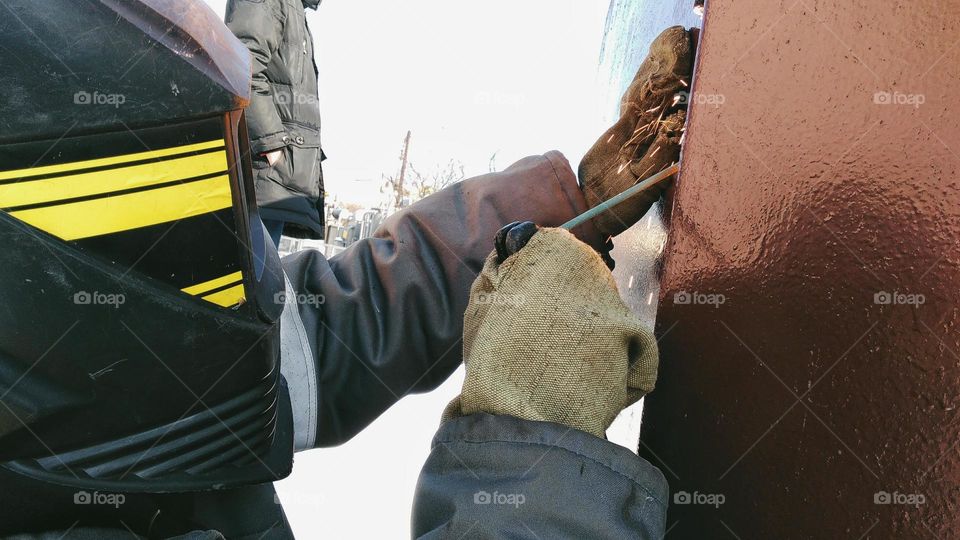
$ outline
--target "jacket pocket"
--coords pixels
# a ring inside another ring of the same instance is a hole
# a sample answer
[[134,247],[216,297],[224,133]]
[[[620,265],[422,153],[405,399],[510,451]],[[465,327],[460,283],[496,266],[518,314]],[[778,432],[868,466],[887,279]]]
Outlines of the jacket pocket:
[[291,141],[286,149],[290,158],[286,172],[290,188],[314,200],[319,199],[322,185],[321,158],[322,154],[319,133],[300,126],[289,125],[287,128]]

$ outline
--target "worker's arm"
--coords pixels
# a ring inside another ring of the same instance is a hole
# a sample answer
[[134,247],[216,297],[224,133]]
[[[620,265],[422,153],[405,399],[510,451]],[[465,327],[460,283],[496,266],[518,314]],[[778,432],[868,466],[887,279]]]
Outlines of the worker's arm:
[[664,535],[668,495],[667,483],[660,471],[625,448],[562,424],[524,420],[509,416],[480,413],[444,422],[436,435],[430,455],[423,469],[417,486],[412,521],[414,538],[567,538],[660,540]]
[[251,151],[256,155],[266,153],[286,146],[288,142],[287,135],[274,102],[272,87],[266,76],[267,69],[277,52],[282,38],[282,27],[284,19],[283,0],[228,0],[225,13],[225,23],[234,34],[250,51],[252,64],[251,101],[246,110],[245,115],[251,140]]
[[[492,248],[497,230],[506,223],[528,219],[544,225],[559,225],[588,208],[572,170],[563,156],[555,152],[527,158],[502,171],[457,183],[387,218],[372,238],[361,240],[329,260],[313,249],[288,256],[282,262],[296,298],[304,300],[293,308],[289,304],[281,322],[284,371],[299,415],[297,448],[334,445],[346,441],[406,394],[428,391],[439,385],[461,363],[463,319],[470,287]],[[575,231],[585,241],[599,248],[603,241],[589,223]]]
[[[467,370],[462,392],[448,407],[418,485],[413,520],[415,538],[662,538],[667,506],[667,484],[659,470],[626,449],[604,440],[606,430],[620,411],[654,388],[658,362],[654,336],[622,302],[607,267],[595,252],[562,229],[541,229],[526,241],[491,254],[471,290],[471,299],[464,316],[464,358]],[[520,250],[502,260],[502,254]]]

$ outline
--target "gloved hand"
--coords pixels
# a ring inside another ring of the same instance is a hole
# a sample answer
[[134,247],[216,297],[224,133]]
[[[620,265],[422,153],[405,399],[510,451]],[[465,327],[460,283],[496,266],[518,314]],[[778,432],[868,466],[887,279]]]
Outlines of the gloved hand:
[[474,283],[465,316],[463,350],[467,373],[461,395],[446,408],[444,419],[481,412],[563,424],[601,437],[620,411],[653,389],[656,378],[658,358],[655,339],[621,301],[610,271],[595,251],[563,229],[545,228],[536,232],[519,251],[500,263],[496,251],[487,258],[483,270]]
[[[656,38],[621,103],[621,116],[615,125],[605,132],[584,157],[579,166],[578,174],[587,203],[592,207],[622,192],[639,181],[653,175],[679,160],[680,142],[685,121],[687,101],[682,93],[688,91],[691,78],[694,54],[690,36],[686,30],[679,26],[669,28]],[[663,182],[596,217],[592,222],[603,235],[616,236],[641,219],[670,183]]]

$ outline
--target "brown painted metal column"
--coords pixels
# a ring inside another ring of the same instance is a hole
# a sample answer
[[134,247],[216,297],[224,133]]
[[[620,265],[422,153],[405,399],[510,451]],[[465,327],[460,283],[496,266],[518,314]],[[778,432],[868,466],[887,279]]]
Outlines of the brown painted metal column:
[[808,0],[715,0],[707,6],[683,161],[683,171],[675,189],[657,322],[662,339],[661,378],[645,409],[640,453],[662,468],[674,491],[667,538],[960,538],[960,249],[960,84],[960,20],[956,16],[957,2],[832,2]]

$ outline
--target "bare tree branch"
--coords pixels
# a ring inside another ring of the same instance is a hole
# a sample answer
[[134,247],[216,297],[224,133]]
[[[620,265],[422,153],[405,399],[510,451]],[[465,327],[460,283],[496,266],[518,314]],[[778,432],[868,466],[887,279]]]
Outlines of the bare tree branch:
[[411,163],[409,167],[412,190],[412,194],[418,200],[428,196],[448,186],[458,182],[464,179],[465,175],[464,165],[458,160],[451,159],[445,166],[441,167],[438,166],[435,170],[427,174],[421,172]]

